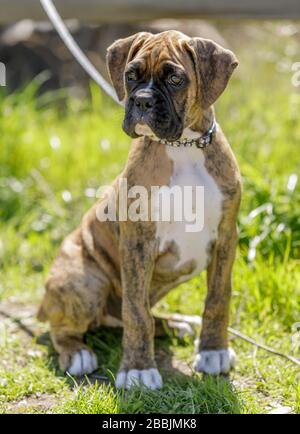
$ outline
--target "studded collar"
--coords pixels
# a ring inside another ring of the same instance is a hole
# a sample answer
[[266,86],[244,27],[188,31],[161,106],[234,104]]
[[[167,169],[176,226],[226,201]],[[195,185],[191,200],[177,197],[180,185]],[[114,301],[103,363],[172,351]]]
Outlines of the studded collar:
[[214,119],[212,124],[208,130],[202,135],[197,138],[191,139],[184,139],[173,141],[169,141],[165,139],[161,139],[160,142],[162,144],[174,147],[195,147],[200,149],[204,149],[205,148],[211,143],[217,127],[216,120]]

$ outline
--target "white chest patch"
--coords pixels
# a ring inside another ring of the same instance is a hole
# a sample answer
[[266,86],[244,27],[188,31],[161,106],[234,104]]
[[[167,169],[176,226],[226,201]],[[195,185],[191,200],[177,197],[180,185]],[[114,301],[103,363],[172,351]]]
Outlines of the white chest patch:
[[[167,147],[167,153],[169,157],[173,162],[173,173],[171,177],[169,187],[170,189],[175,186],[180,187],[183,192],[185,187],[189,187],[193,194],[183,194],[184,199],[184,208],[188,208],[201,213],[202,217],[201,229],[193,232],[187,230],[192,221],[185,218],[185,211],[182,213],[183,217],[180,221],[172,215],[170,221],[158,221],[156,234],[159,239],[159,251],[162,252],[170,242],[175,242],[179,253],[179,260],[175,267],[178,268],[185,263],[194,259],[197,265],[192,275],[196,274],[207,268],[209,257],[209,253],[208,248],[211,242],[215,240],[217,236],[218,227],[221,217],[223,196],[218,186],[213,178],[207,171],[204,164],[204,155],[202,150],[194,148],[172,147]],[[196,197],[201,189],[201,198]],[[164,193],[160,193],[164,202]]]

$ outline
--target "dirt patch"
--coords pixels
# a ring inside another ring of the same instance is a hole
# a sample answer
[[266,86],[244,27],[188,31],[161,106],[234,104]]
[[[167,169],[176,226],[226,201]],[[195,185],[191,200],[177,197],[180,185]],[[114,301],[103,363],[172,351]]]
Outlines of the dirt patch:
[[36,319],[36,315],[37,309],[35,305],[26,305],[14,300],[8,299],[0,302],[0,325],[4,323],[9,332],[16,333],[22,333],[26,335],[31,338],[37,336],[45,330],[45,326]]
[[42,395],[37,394],[37,395],[24,398],[18,401],[12,401],[8,404],[7,404],[5,409],[5,413],[21,414],[28,413],[51,413],[51,408],[57,405],[57,396],[49,394],[40,394]]

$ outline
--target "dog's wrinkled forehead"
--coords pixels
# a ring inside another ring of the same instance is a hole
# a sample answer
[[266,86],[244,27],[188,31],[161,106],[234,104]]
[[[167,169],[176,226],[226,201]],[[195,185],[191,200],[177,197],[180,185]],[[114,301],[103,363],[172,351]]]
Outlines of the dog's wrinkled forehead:
[[187,60],[187,55],[186,51],[182,45],[184,41],[188,42],[188,38],[178,32],[164,32],[156,35],[147,35],[144,40],[145,41],[139,40],[135,45],[134,43],[129,53],[127,61],[127,64],[134,63],[140,64],[144,69],[145,73],[153,75],[159,73],[165,63],[172,63],[179,66],[184,67],[184,60]]

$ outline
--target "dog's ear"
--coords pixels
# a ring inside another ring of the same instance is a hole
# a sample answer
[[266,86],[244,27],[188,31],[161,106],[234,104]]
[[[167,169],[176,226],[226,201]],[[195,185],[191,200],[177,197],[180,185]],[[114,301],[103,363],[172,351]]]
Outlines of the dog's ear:
[[237,67],[238,62],[233,52],[220,46],[211,40],[200,38],[191,38],[187,43],[188,47],[187,47],[191,54],[194,64],[198,82],[198,91],[201,104],[203,109],[206,109],[212,105],[222,93],[226,87],[233,71]]
[[134,56],[143,43],[151,34],[146,32],[140,32],[129,37],[122,39],[116,40],[113,44],[109,46],[107,50],[106,61],[108,72],[112,83],[116,91],[118,97],[121,102],[124,98],[125,94],[124,85],[124,72],[127,62],[133,59]]

